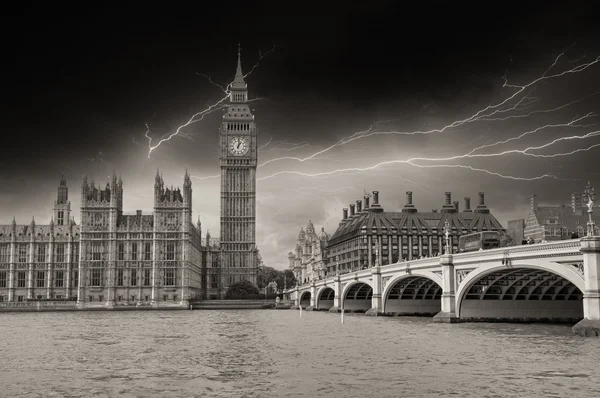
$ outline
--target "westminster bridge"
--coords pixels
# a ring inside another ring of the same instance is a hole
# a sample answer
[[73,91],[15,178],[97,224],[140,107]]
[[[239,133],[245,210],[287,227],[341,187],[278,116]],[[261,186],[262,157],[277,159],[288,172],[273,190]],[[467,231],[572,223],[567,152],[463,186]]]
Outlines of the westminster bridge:
[[311,282],[286,291],[286,295],[295,302],[295,307],[310,310],[364,312],[368,315],[432,315],[435,322],[495,321],[564,321],[579,322],[572,328],[576,334],[600,336],[600,236],[579,239],[501,248],[406,261],[362,270]]

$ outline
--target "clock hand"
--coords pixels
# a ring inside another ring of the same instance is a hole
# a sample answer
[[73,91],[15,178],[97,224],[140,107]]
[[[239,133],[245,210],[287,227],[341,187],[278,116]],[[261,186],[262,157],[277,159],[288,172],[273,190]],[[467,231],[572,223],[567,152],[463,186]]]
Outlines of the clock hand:
[[236,149],[239,149],[241,144],[242,143],[238,142]]

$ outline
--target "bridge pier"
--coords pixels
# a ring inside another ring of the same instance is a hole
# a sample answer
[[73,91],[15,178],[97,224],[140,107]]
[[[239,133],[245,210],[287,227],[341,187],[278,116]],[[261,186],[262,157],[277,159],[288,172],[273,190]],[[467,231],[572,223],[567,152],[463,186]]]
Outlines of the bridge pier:
[[596,336],[600,337],[600,236],[593,236],[591,237],[586,237],[581,240],[581,248],[580,250],[583,254],[584,282],[583,308],[584,318],[572,328],[574,334],[581,336]]
[[336,274],[336,275],[334,279],[334,288],[335,294],[333,302],[333,306],[329,309],[329,312],[334,312],[336,313],[341,311],[342,307],[342,302],[343,298],[341,296],[342,292],[341,283],[341,278],[339,274]]
[[457,323],[459,319],[456,314],[455,283],[455,274],[452,254],[445,254],[440,257],[440,263],[442,270],[442,286],[441,311],[433,317],[433,321],[439,323]]
[[308,311],[312,311],[315,309],[316,305],[316,290],[315,281],[313,280],[311,284],[310,293],[310,305],[305,309]]
[[380,267],[381,266],[377,265],[372,268],[372,290],[373,288],[372,297],[372,307],[366,311],[366,315],[374,316],[378,316],[382,311],[382,281]]

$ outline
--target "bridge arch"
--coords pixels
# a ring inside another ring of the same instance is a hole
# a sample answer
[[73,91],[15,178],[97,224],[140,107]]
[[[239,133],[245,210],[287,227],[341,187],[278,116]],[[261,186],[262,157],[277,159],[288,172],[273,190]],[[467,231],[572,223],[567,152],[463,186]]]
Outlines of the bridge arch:
[[456,314],[463,320],[475,321],[480,320],[540,321],[544,320],[578,322],[583,316],[583,304],[584,278],[575,271],[575,266],[571,269],[566,266],[542,259],[516,263],[510,266],[492,264],[474,269],[467,274],[458,286],[456,294]]
[[372,301],[373,291],[372,286],[369,282],[356,280],[347,283],[342,289],[341,299],[342,303],[342,309],[355,312],[365,312],[372,307]]
[[322,286],[316,295],[315,307],[320,310],[327,310],[333,307],[334,303],[335,291],[332,287],[328,286]]
[[300,293],[300,297],[299,300],[298,305],[305,309],[310,306],[311,296],[311,295],[310,291],[305,291]]
[[442,279],[440,275],[427,271],[413,271],[409,274],[404,274],[393,277],[386,283],[382,293],[382,312],[390,314],[405,315],[434,315],[441,311]]

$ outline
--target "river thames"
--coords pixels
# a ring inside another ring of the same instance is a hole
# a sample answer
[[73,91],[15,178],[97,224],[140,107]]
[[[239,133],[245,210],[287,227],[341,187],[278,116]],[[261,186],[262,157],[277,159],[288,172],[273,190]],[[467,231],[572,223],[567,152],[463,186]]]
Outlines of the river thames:
[[348,397],[367,396],[390,397],[430,397],[435,396],[484,397],[600,396],[600,371],[598,367],[600,339],[573,336],[569,325],[464,323],[451,325],[431,323],[431,318],[345,316],[343,325],[338,314],[318,312],[283,310],[231,310],[227,311],[12,313],[1,314],[2,397],[256,397]]

